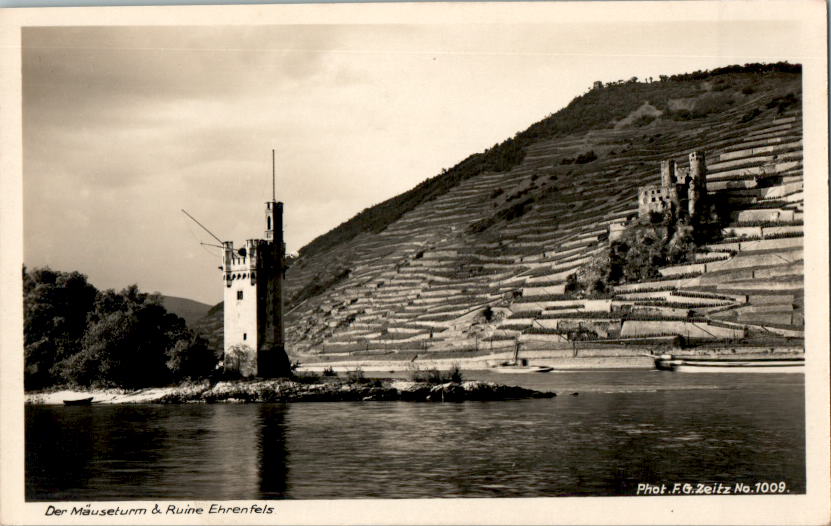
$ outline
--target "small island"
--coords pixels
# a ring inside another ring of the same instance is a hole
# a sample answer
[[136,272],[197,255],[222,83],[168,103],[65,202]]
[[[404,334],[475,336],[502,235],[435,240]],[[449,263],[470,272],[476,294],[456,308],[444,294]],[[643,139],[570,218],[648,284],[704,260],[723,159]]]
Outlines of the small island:
[[26,404],[43,404],[56,405],[75,400],[86,400],[92,395],[91,403],[99,404],[180,403],[323,402],[348,401],[391,401],[438,402],[491,401],[557,397],[556,393],[538,391],[519,387],[479,381],[449,381],[438,383],[398,379],[367,379],[350,375],[346,378],[329,378],[319,379],[300,376],[286,379],[263,379],[192,383],[171,387],[161,387],[135,390],[109,389],[85,391],[70,389],[27,393]]

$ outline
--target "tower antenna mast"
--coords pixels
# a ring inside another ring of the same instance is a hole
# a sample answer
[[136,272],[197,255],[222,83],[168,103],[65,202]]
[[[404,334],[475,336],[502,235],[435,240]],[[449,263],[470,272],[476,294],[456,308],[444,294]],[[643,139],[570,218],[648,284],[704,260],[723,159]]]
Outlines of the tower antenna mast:
[[275,164],[275,149],[272,149],[272,201],[276,201],[276,187],[275,178],[276,180],[275,171],[276,173]]
[[221,244],[224,242],[220,239],[203,225],[186,211],[183,209],[181,209],[182,212],[210,235]]

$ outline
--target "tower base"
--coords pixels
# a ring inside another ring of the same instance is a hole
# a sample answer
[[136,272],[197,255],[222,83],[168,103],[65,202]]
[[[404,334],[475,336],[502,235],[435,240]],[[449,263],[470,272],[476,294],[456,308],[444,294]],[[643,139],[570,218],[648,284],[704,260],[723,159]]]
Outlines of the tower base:
[[257,376],[264,378],[283,378],[291,376],[291,365],[287,354],[283,346],[275,346],[273,347],[260,349],[257,354]]

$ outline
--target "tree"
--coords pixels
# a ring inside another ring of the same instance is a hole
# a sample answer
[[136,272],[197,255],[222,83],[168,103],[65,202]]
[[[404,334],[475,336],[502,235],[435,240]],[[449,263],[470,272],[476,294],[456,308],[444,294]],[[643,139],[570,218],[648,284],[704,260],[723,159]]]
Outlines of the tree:
[[24,356],[25,360],[24,381],[26,389],[40,388],[54,383],[54,368],[56,363],[80,351],[82,338],[86,328],[88,314],[93,308],[97,292],[94,286],[88,283],[85,275],[77,272],[66,273],[52,270],[47,267],[28,272],[24,266],[23,272],[24,328]]
[[203,378],[209,375],[216,369],[217,361],[212,351],[208,346],[208,342],[201,336],[195,334],[189,339],[179,339],[167,352],[168,359],[166,364],[175,379],[194,379]]
[[111,290],[99,291],[87,281],[86,276],[77,272],[60,272],[45,268],[29,271],[23,267],[25,389],[37,389],[62,382],[86,386],[99,385],[134,387],[166,384],[175,379],[194,378],[210,374],[216,362],[205,341],[192,333],[181,318],[165,310],[159,295],[143,293],[134,284],[118,292]]
[[230,347],[225,354],[224,364],[224,368],[226,372],[236,373],[242,376],[252,376],[256,371],[255,352],[248,344],[237,344]]
[[140,310],[132,311],[128,310],[108,313],[91,325],[83,340],[83,351],[62,363],[62,375],[66,381],[83,385],[110,385],[126,387],[140,387],[150,385],[162,385],[170,382],[171,376],[166,364],[167,337],[154,326],[153,313]]
[[88,320],[78,352],[61,360],[55,369],[59,380],[80,385],[108,385],[128,387],[138,387],[150,385],[164,385],[174,378],[167,366],[167,352],[179,339],[190,339],[190,334],[181,318],[166,311],[161,305],[159,296],[142,293],[134,284],[117,293],[112,290],[101,291],[96,295],[93,308],[87,315]]
[[491,306],[487,305],[483,311],[482,313],[484,317],[484,318],[487,322],[491,322],[493,319],[495,314]]
[[581,287],[576,273],[572,273],[567,276],[564,291],[567,294],[577,293],[580,292]]

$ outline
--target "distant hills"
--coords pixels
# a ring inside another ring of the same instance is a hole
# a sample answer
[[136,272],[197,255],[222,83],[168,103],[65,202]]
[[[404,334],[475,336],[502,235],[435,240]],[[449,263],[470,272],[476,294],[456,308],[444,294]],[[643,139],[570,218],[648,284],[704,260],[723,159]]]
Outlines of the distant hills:
[[193,327],[196,322],[207,315],[212,306],[190,299],[178,297],[162,295],[162,304],[166,310],[179,316],[185,320],[189,327]]
[[[472,154],[452,168],[383,203],[367,209],[302,248],[287,274],[286,298],[288,351],[295,356],[349,356],[475,354],[521,345],[526,349],[572,349],[576,345],[647,344],[681,338],[689,342],[800,342],[803,327],[802,232],[802,90],[799,64],[749,64],[646,80],[631,79],[595,85],[564,108],[481,153]],[[706,152],[708,189],[719,204],[722,222],[715,238],[691,251],[687,264],[650,269],[639,280],[617,280],[601,292],[573,287],[588,267],[608,256],[610,229],[632,228],[638,214],[638,186],[660,182],[660,160],[672,159],[686,166],[686,156],[695,149]],[[221,345],[222,309],[217,308],[196,323],[215,345]],[[463,133],[465,123],[451,123]]]

